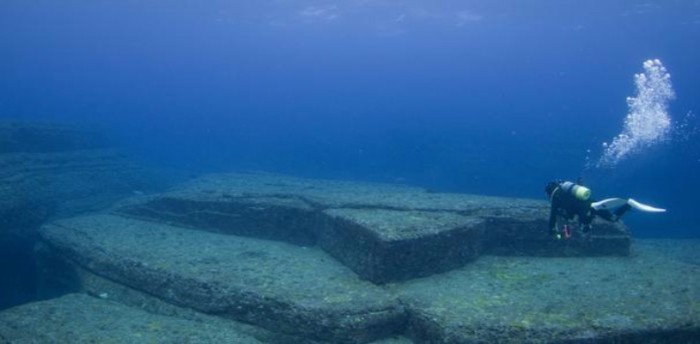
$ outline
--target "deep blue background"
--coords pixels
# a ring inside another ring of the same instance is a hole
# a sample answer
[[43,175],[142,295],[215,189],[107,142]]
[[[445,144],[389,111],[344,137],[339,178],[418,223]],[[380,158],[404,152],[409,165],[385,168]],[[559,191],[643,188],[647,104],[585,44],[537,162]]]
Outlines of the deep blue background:
[[696,1],[512,1],[249,1],[4,1],[0,3],[0,118],[42,119],[88,122],[107,131],[130,151],[156,163],[197,171],[262,170],[303,176],[408,183],[442,191],[543,198],[543,186],[549,179],[583,177],[596,197],[629,196],[671,209],[664,215],[630,214],[626,219],[638,236],[700,236],[700,181],[700,138],[695,132],[697,118],[681,133],[690,138],[676,139],[650,148],[609,170],[583,170],[587,159],[599,159],[601,144],[620,133],[627,109],[625,97],[634,95],[633,74],[641,72],[644,59],[660,58],[671,73],[677,98],[670,106],[675,123],[700,112],[700,3]]

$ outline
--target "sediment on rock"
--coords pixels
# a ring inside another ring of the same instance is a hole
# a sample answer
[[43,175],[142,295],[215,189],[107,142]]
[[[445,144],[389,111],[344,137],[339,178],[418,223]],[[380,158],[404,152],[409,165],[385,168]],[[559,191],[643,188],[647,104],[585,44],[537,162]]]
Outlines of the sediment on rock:
[[102,287],[110,297],[133,306],[136,293],[146,309],[169,304],[222,318],[245,322],[278,334],[267,338],[291,338],[314,342],[362,343],[407,333],[418,342],[524,342],[631,341],[647,337],[667,344],[666,337],[682,340],[698,335],[698,304],[688,300],[698,299],[698,279],[678,284],[686,276],[697,276],[697,265],[676,262],[644,247],[630,254],[630,232],[620,224],[595,223],[589,236],[576,234],[569,241],[549,238],[546,229],[547,204],[543,202],[464,195],[424,193],[419,189],[358,183],[318,181],[268,175],[227,175],[206,176],[164,194],[139,197],[122,202],[109,213],[58,220],[44,227],[40,234],[49,251],[71,266],[81,290],[98,295]]
[[196,229],[282,241],[304,245],[318,245],[364,278],[376,283],[411,279],[449,270],[475,260],[480,254],[567,256],[628,255],[631,241],[629,232],[623,225],[597,222],[591,235],[583,236],[579,233],[565,242],[553,241],[547,231],[548,204],[539,201],[458,194],[429,193],[423,189],[396,185],[315,180],[263,174],[218,174],[204,176],[170,192],[124,203],[115,209],[116,214],[157,222],[164,222]]
[[69,294],[59,298],[26,304],[0,312],[0,341],[10,343],[163,343],[185,342],[192,343],[263,343],[253,337],[239,332],[233,327],[153,314],[115,302],[89,296],[85,294]]
[[44,123],[15,122],[0,122],[0,259],[3,263],[0,272],[0,308],[29,301],[37,297],[34,285],[38,272],[34,272],[32,246],[37,237],[37,229],[45,222],[54,219],[107,208],[120,199],[138,194],[161,191],[181,178],[145,167],[110,147],[107,139],[96,131],[73,126]]
[[316,248],[301,247],[285,243],[204,232],[107,215],[94,215],[58,221],[44,227],[41,233],[45,242],[62,257],[94,273],[124,285],[156,296],[171,303],[192,308],[202,312],[243,321],[284,333],[333,342],[366,342],[401,331],[405,317],[403,309],[396,299],[379,287],[361,280],[352,272]]
[[690,343],[700,335],[700,283],[697,277],[700,267],[677,260],[650,245],[640,243],[631,257],[588,257],[566,258],[516,257],[483,257],[473,264],[441,275],[391,285],[408,309],[410,321],[409,330],[418,341],[449,343],[479,342],[522,343],[616,342],[629,343]]

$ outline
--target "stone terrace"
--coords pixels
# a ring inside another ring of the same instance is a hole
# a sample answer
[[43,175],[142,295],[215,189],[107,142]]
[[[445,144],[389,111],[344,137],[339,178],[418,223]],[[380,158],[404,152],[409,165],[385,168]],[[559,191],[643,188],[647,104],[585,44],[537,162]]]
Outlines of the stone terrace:
[[174,191],[151,197],[132,200],[115,211],[120,215],[190,227],[194,229],[283,241],[303,245],[317,245],[364,278],[376,283],[409,279],[450,270],[475,259],[482,253],[505,255],[548,255],[553,256],[628,255],[630,245],[630,234],[624,226],[598,222],[592,235],[585,238],[578,236],[564,243],[553,241],[547,234],[548,205],[542,201],[457,194],[431,193],[419,188],[398,185],[312,180],[273,175],[247,174],[206,175]]
[[[699,241],[678,241],[661,246],[654,240],[637,242],[630,257],[598,257],[558,258],[489,256],[463,268],[429,278],[414,280],[390,286],[405,304],[409,312],[411,337],[418,342],[435,343],[696,343],[700,340],[700,268],[697,264]],[[687,258],[674,257],[681,249],[697,251],[686,256],[695,258],[696,264],[686,262]]]
[[223,326],[215,321],[197,321],[157,315],[115,302],[96,298],[83,294],[70,294],[59,298],[20,306],[0,313],[0,343],[112,343],[116,344],[165,343],[230,343],[253,344],[262,342],[232,326]]
[[93,273],[124,285],[159,297],[168,302],[207,313],[244,321],[282,332],[331,341],[347,341],[350,337],[365,341],[397,333],[404,321],[404,312],[398,301],[383,289],[360,279],[351,271],[318,249],[277,242],[213,233],[200,232],[162,224],[151,223],[109,215],[94,215],[59,221],[45,227],[41,234],[56,253]]
[[[635,342],[648,338],[665,343],[685,342],[700,335],[699,269],[691,253],[697,251],[697,242],[680,251],[679,245],[643,244],[630,248],[629,232],[623,227],[597,223],[590,237],[575,236],[570,240],[555,241],[546,235],[547,203],[539,201],[452,194],[437,194],[406,186],[308,180],[274,175],[228,174],[204,176],[164,194],[134,198],[117,205],[111,212],[55,221],[42,229],[41,265],[48,271],[46,283],[73,285],[71,290],[97,296],[103,304],[116,301],[152,314],[190,321],[206,317],[235,326],[238,335],[268,343],[366,343],[378,340],[388,343],[409,343],[410,339],[391,337],[405,334],[418,343],[514,343]],[[53,300],[37,305],[37,315],[54,306]],[[10,331],[0,328],[0,338]],[[64,333],[56,329],[46,328],[48,332]]]

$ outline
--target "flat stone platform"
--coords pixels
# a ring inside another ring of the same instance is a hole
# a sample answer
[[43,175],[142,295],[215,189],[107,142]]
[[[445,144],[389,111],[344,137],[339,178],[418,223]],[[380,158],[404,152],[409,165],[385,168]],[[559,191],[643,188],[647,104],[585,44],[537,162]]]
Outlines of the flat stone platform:
[[176,305],[188,307],[205,313],[247,322],[279,332],[332,342],[365,342],[400,332],[405,320],[405,313],[398,300],[385,290],[359,278],[350,270],[317,248],[301,246],[280,242],[198,231],[110,215],[92,215],[57,221],[44,227],[41,232],[43,240],[62,257],[99,276],[152,295]]
[[115,211],[119,215],[189,227],[195,229],[288,242],[300,245],[317,245],[364,278],[376,283],[404,280],[451,270],[477,258],[481,254],[571,256],[606,255],[625,255],[629,253],[630,237],[628,230],[622,224],[597,223],[591,235],[584,237],[577,234],[565,243],[552,240],[547,231],[548,204],[543,201],[458,194],[432,193],[420,188],[386,184],[315,180],[265,174],[219,174],[201,177],[167,193],[133,200],[125,203]]
[[239,332],[233,327],[158,315],[150,313],[115,302],[100,299],[83,294],[69,294],[59,298],[27,304],[0,312],[0,343],[42,344],[47,343],[74,343],[78,344],[97,343],[109,344],[173,343],[235,343],[248,344],[263,343],[254,338]]
[[409,331],[418,343],[696,343],[700,342],[700,269],[698,264],[699,240],[660,241],[654,240],[638,240],[630,257],[592,257],[560,258],[487,256],[463,268],[443,274],[390,285],[407,307],[410,320]]
[[[571,257],[567,258],[484,256],[474,263],[449,272],[403,282],[391,283],[378,287],[404,306],[407,320],[396,330],[405,337],[379,339],[378,343],[652,343],[660,344],[697,343],[700,336],[700,240],[636,240],[630,257]],[[114,329],[133,328],[137,333],[144,330],[143,323],[152,324],[152,315],[137,311],[110,312],[107,306],[93,306],[93,302],[75,302],[74,308],[52,307],[54,300],[36,305],[28,305],[0,312],[0,338],[13,343],[40,343],[46,338],[59,338],[83,329],[108,337],[86,337],[99,342],[109,342],[113,332],[105,330],[104,322]],[[156,313],[163,313],[162,306],[153,307],[153,303],[166,304],[152,294],[118,286],[118,282],[89,273],[86,289],[95,295],[103,295],[99,302],[119,301]],[[234,334],[251,335],[265,343],[365,343],[371,341],[365,336],[336,337],[328,340],[299,337],[277,337],[236,325]],[[204,317],[165,312],[173,317],[190,321],[177,323],[188,334],[190,324],[209,324],[214,332],[218,326],[232,326],[221,322],[228,316],[225,312]],[[309,287],[322,282],[323,276],[307,276]],[[358,283],[347,288],[358,288],[354,296],[365,292],[366,284]],[[93,312],[99,313],[84,326],[81,321]],[[263,265],[256,271],[264,277],[269,265]],[[71,312],[79,313],[74,319],[65,315]],[[321,318],[333,313],[319,314],[318,320],[325,323]],[[258,298],[256,302],[266,303],[266,299]],[[137,298],[126,293],[140,293]],[[45,324],[36,319],[53,321]],[[205,332],[200,338],[211,338]],[[154,255],[162,250],[156,247]]]
[[398,185],[311,180],[273,175],[249,174],[206,175],[163,194],[135,197],[120,203],[108,212],[55,221],[41,228],[41,268],[74,287],[65,290],[84,292],[159,315],[193,320],[187,311],[222,320],[242,322],[270,333],[261,336],[259,331],[238,331],[267,343],[368,343],[374,341],[406,343],[410,339],[417,343],[541,343],[635,342],[648,339],[663,343],[685,342],[697,335],[700,328],[698,266],[693,254],[700,245],[680,249],[676,243],[645,242],[630,252],[631,239],[625,226],[597,223],[589,236],[575,235],[571,240],[555,240],[547,235],[548,204],[544,201],[436,193]]

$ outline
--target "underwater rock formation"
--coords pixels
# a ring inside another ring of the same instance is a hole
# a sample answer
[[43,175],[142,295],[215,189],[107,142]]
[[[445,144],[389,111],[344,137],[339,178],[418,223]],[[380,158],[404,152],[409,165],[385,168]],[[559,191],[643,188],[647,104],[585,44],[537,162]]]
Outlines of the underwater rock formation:
[[[354,280],[331,298],[312,301],[316,304],[349,303],[341,292],[355,289],[347,296],[351,299],[359,295],[361,303],[368,289],[403,304],[405,322],[394,328],[412,339],[391,337],[373,343],[599,343],[694,343],[700,335],[700,285],[697,255],[700,245],[698,240],[648,240],[637,240],[631,256],[560,258],[487,256],[461,268],[443,274],[375,287]],[[125,326],[150,339],[155,332],[167,339],[193,338],[195,342],[217,334],[254,338],[265,343],[364,343],[368,341],[367,333],[359,326],[341,336],[318,340],[290,335],[263,329],[229,320],[226,313],[208,315],[165,302],[175,294],[155,295],[126,286],[78,266],[74,262],[85,292],[96,297],[76,295],[27,305],[0,312],[0,342],[50,338],[59,339],[72,334],[98,342],[110,340]],[[183,254],[176,253],[192,236],[181,233],[184,229],[174,229],[174,238],[154,246],[149,262],[159,259],[164,251],[168,252],[161,262],[177,262],[180,266],[132,264],[127,270],[156,270],[162,276],[172,273],[168,280],[149,288],[178,288],[178,280],[188,275],[203,275],[199,280],[216,280],[217,270],[206,271],[206,266],[237,266],[236,260],[218,262],[201,260],[204,255],[233,255],[248,252],[252,247],[231,253],[225,239],[222,244],[226,249],[220,252],[205,248],[189,258],[195,248],[185,249]],[[122,245],[111,239],[90,243],[95,237],[60,239],[60,242],[79,241],[77,252],[91,246],[95,251],[83,255],[109,255],[119,250],[140,251],[134,262],[147,255],[148,246],[138,249],[128,248],[140,238],[130,238]],[[296,294],[283,282],[271,282],[276,286],[286,288],[276,297],[301,299],[317,296],[315,284],[333,285],[335,281],[323,282],[324,272],[312,278],[308,270],[301,276],[310,291]],[[264,290],[270,275],[262,271],[260,281],[250,280],[255,272],[234,268],[234,272],[219,280],[241,273],[247,280],[234,283],[233,291],[245,282],[253,292]],[[336,320],[328,314],[320,314],[316,320],[328,327],[324,317]],[[339,265],[328,259],[326,271],[337,269]],[[65,225],[74,226],[91,220],[69,220]],[[251,260],[238,266],[253,266],[256,254],[249,254]],[[133,228],[122,234],[115,233],[107,236],[133,236]],[[175,332],[163,334],[162,330],[172,330],[174,325],[183,327]],[[180,239],[183,243],[170,250],[167,246]],[[61,235],[60,228],[54,227],[49,235]],[[117,305],[115,301],[131,306],[133,310]],[[281,307],[277,314],[282,314],[290,308]],[[125,261],[127,257],[114,256],[115,260]],[[320,263],[309,266],[310,270],[318,268]],[[270,300],[259,299],[261,306]],[[203,328],[215,333],[198,332]],[[176,260],[171,259],[172,254],[181,256]],[[216,285],[219,291],[227,285]],[[145,234],[143,240],[154,239]],[[202,300],[206,308],[210,300]],[[218,244],[206,240],[209,246]],[[41,321],[49,316],[53,321]],[[136,219],[123,221],[139,223]],[[340,274],[351,280],[351,275]]]
[[700,266],[685,262],[673,256],[673,252],[685,247],[687,251],[700,249],[700,240],[668,242],[662,249],[656,240],[637,240],[630,257],[583,257],[575,258],[509,257],[489,256],[463,268],[427,279],[414,280],[391,286],[408,309],[410,322],[407,330],[418,343],[684,343],[695,343],[700,336],[700,281],[697,277],[700,272]]
[[423,189],[397,185],[313,180],[274,175],[252,174],[219,174],[198,178],[171,192],[133,200],[116,209],[115,213],[152,221],[170,223],[195,229],[309,245],[316,244],[364,278],[376,283],[410,279],[450,270],[477,258],[481,254],[574,256],[581,255],[628,255],[630,246],[630,233],[623,225],[598,222],[590,237],[577,236],[563,243],[552,240],[547,234],[548,205],[541,201],[459,194],[430,193]]
[[[313,180],[266,174],[222,174],[203,176],[165,193],[127,199],[106,212],[54,221],[41,229],[40,264],[46,272],[43,282],[47,287],[88,294],[161,315],[187,319],[206,316],[248,327],[244,333],[267,343],[365,343],[405,334],[417,342],[560,342],[586,340],[631,340],[646,336],[682,339],[700,332],[700,314],[697,303],[690,302],[700,291],[697,279],[671,288],[671,284],[686,276],[697,275],[697,264],[681,263],[643,247],[630,257],[630,233],[622,224],[596,223],[590,236],[575,236],[569,240],[554,240],[547,235],[547,204],[541,201],[427,192],[421,189],[397,185]],[[661,320],[648,317],[660,301],[666,307]],[[653,293],[658,285],[666,289],[660,293]]]
[[230,343],[253,344],[262,342],[227,323],[222,324],[206,319],[185,319],[154,314],[118,303],[93,297],[83,294],[69,294],[59,298],[20,306],[0,313],[0,342],[17,343],[119,343],[123,344],[158,343]]
[[90,272],[134,289],[142,291],[174,304],[191,308],[203,312],[250,323],[284,333],[333,342],[365,342],[393,334],[400,330],[405,320],[403,308],[396,299],[385,290],[360,279],[351,271],[316,248],[222,234],[201,232],[178,227],[109,215],[93,215],[58,221],[42,228],[42,237],[57,254]]
[[0,130],[0,215],[3,220],[0,224],[0,237],[9,232],[20,232],[27,228],[34,228],[50,217],[61,217],[106,207],[120,198],[132,195],[133,191],[158,190],[165,186],[162,178],[156,178],[154,172],[139,165],[131,159],[108,147],[106,140],[93,131],[61,125],[14,122],[1,122]]
[[121,198],[132,196],[135,191],[154,191],[163,189],[168,183],[168,178],[138,164],[131,159],[110,148],[106,139],[94,131],[88,129],[43,123],[9,122],[0,122],[0,276],[0,289],[5,290],[0,295],[0,308],[33,298],[33,278],[30,272],[33,268],[32,253],[37,229],[47,220],[105,208]]

